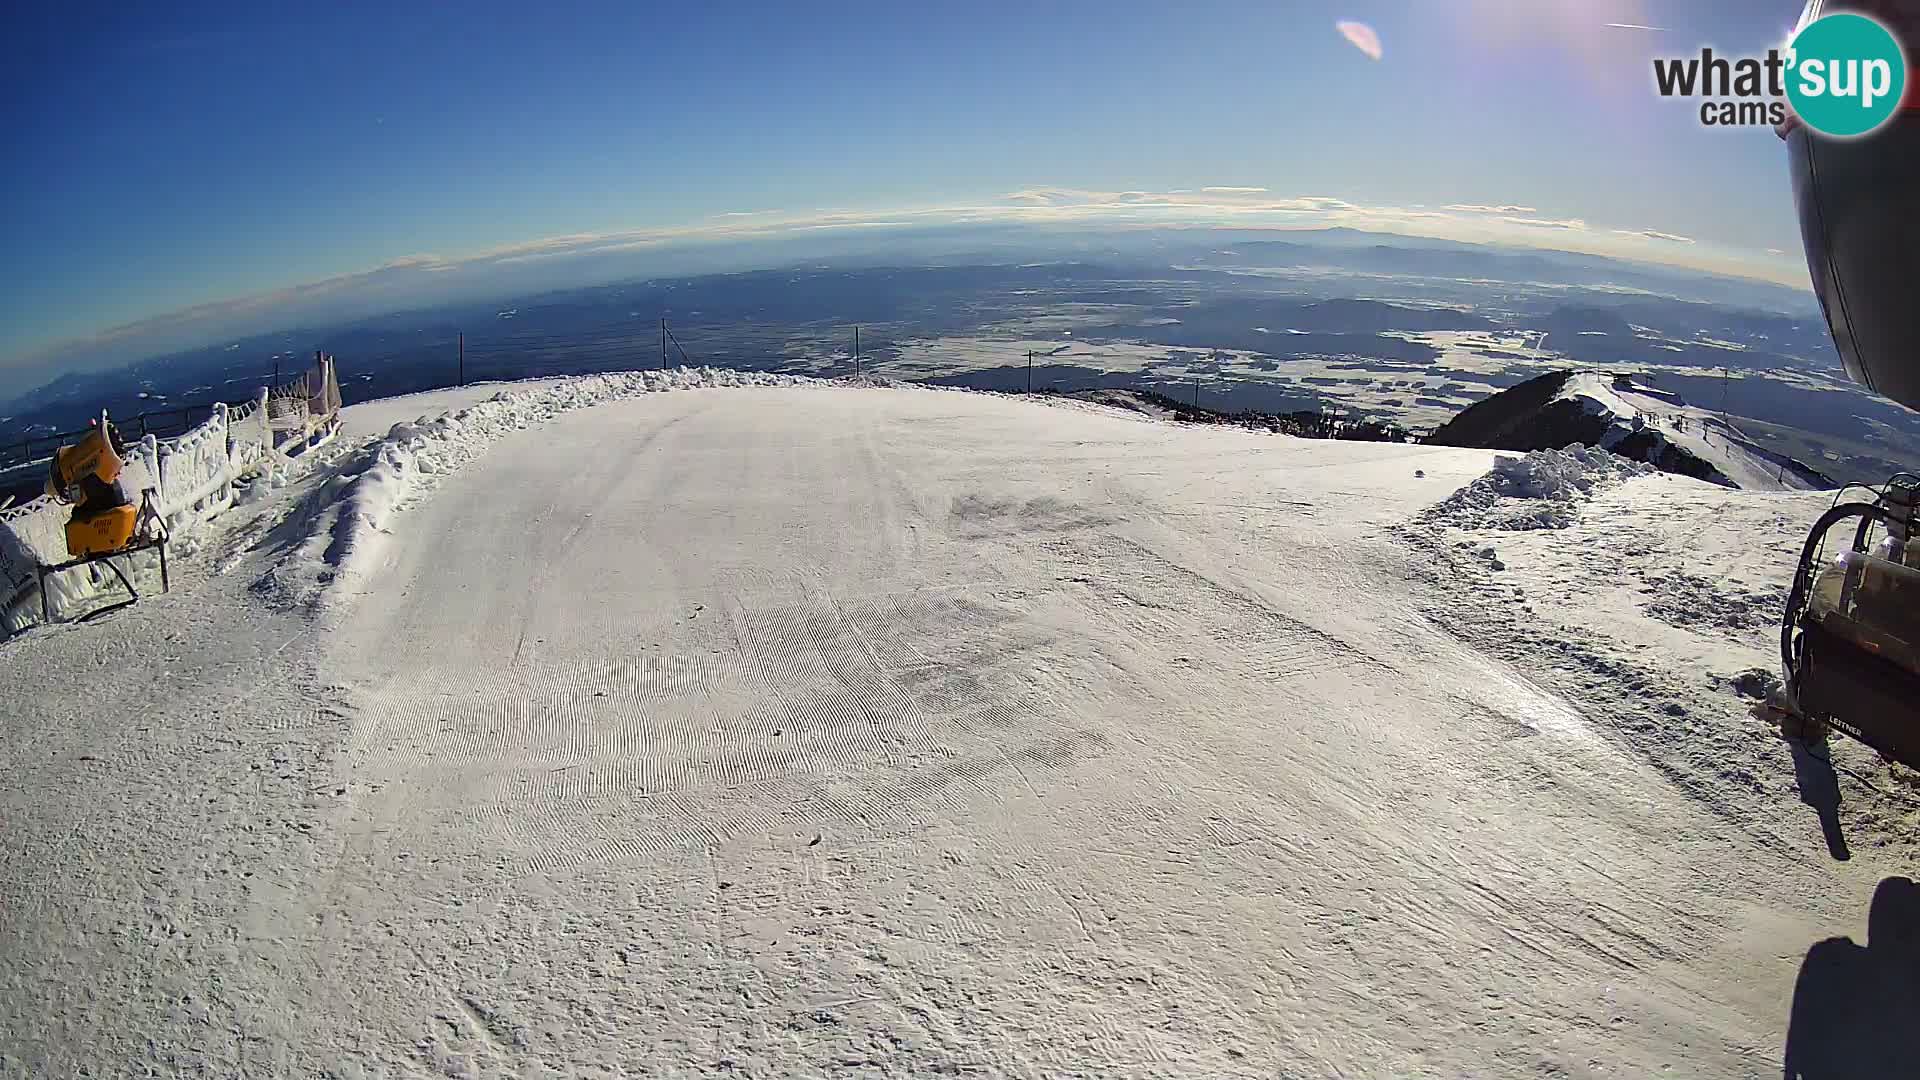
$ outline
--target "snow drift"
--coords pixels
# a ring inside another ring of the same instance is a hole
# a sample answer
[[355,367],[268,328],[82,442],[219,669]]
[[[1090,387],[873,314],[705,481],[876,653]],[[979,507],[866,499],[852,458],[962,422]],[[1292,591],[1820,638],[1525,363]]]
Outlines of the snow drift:
[[1579,506],[1601,488],[1625,479],[1657,471],[1652,466],[1599,449],[1575,444],[1563,450],[1538,450],[1521,457],[1499,457],[1489,471],[1422,515],[1426,522],[1468,528],[1492,528],[1508,530],[1566,529],[1577,519]]

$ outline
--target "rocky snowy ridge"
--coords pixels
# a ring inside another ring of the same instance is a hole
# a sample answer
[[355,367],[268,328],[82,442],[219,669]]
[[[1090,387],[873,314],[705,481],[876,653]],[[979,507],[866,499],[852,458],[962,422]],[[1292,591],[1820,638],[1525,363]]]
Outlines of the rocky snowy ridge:
[[1628,375],[1588,371],[1564,371],[1538,376],[1469,407],[1430,435],[1431,444],[1519,451],[1562,449],[1577,444],[1605,449],[1615,455],[1651,465],[1661,471],[1689,476],[1727,487],[1755,490],[1821,490],[1836,486],[1828,477],[1796,460],[1767,449],[1716,414],[1687,404],[1680,396]]

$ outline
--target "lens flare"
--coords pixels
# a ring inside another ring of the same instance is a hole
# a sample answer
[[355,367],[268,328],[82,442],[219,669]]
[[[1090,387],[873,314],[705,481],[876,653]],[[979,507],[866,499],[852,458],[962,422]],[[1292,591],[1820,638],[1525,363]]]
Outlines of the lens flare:
[[1378,61],[1383,57],[1382,45],[1378,34],[1368,25],[1359,21],[1344,20],[1336,23],[1336,29],[1349,42],[1373,60]]

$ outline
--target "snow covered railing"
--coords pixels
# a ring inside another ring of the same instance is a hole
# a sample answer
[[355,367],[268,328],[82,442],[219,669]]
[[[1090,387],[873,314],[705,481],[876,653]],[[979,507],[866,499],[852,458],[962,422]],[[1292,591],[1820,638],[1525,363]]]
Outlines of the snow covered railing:
[[[0,615],[10,616],[14,607],[25,602],[34,590],[39,567],[65,558],[65,514],[59,504],[43,495],[25,503],[0,511]],[[0,632],[9,632],[15,628],[10,618],[0,624]]]
[[235,471],[229,451],[227,406],[217,403],[209,420],[179,438],[161,446],[159,452],[156,509],[171,529],[205,520],[225,510],[232,502]]
[[235,466],[243,468],[265,458],[273,450],[274,442],[272,429],[269,423],[269,392],[263,388],[254,400],[227,409],[227,442],[230,459]]

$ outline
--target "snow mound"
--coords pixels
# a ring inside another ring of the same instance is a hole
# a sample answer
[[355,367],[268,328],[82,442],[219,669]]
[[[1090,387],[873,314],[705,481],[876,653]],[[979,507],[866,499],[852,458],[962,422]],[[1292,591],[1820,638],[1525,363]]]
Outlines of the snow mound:
[[1563,450],[1537,450],[1520,457],[1498,456],[1492,469],[1425,513],[1422,521],[1464,528],[1494,528],[1510,530],[1565,529],[1577,520],[1579,506],[1601,488],[1626,479],[1659,471],[1647,464],[1576,443]]
[[922,389],[926,387],[922,384],[890,377],[863,373],[859,375],[845,376],[824,380],[834,386],[845,388],[893,389]]
[[377,565],[392,516],[436,489],[439,483],[507,435],[539,425],[569,411],[647,393],[697,389],[814,384],[817,380],[785,375],[707,368],[588,375],[530,389],[505,390],[478,404],[433,418],[398,423],[314,492],[298,514],[302,536],[254,585],[255,592],[289,603],[321,608],[348,583],[351,595]]

